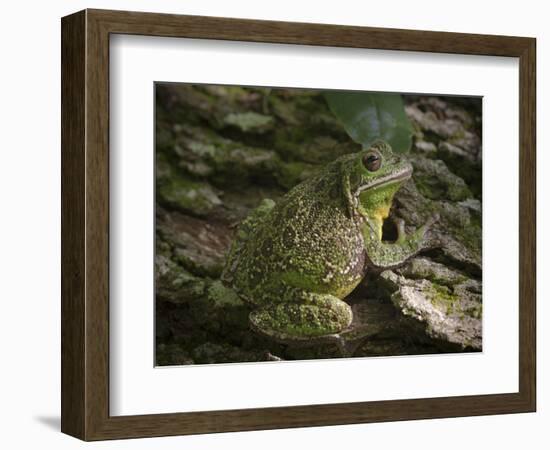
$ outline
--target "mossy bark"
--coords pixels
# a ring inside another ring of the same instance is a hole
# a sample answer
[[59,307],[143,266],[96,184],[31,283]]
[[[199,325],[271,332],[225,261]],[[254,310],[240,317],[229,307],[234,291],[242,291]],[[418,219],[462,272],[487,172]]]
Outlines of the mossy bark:
[[[160,84],[156,89],[156,326],[157,364],[161,365],[338,357],[342,356],[334,345],[320,343],[307,347],[276,343],[254,333],[248,325],[249,308],[218,282],[224,260],[237,224],[264,198],[278,199],[291,188],[340,155],[360,150],[329,110],[319,91],[195,85]],[[439,248],[425,252],[400,269],[368,277],[346,300],[352,307],[356,329],[360,331],[353,352],[354,356],[391,355],[475,351],[481,348],[481,101],[477,99],[405,96],[406,112],[416,128],[410,158],[414,167],[413,178],[396,195],[390,217],[403,218],[412,229],[419,226],[437,211],[441,218],[430,235]],[[395,230],[388,220],[384,227],[385,239],[395,238]]]

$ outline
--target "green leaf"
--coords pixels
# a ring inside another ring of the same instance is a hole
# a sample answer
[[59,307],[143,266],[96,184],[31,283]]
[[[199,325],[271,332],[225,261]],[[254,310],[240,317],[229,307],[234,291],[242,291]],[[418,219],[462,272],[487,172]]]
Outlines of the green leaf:
[[390,144],[395,152],[404,153],[408,152],[411,146],[412,126],[405,112],[401,95],[397,94],[342,91],[326,91],[324,95],[332,112],[342,123],[347,132],[353,140],[367,147],[377,139],[381,138]]

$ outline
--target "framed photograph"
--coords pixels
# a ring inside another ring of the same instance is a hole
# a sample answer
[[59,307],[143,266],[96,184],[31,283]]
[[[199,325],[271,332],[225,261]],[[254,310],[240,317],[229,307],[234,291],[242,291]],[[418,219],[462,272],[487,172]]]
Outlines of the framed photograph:
[[96,10],[87,10],[62,18],[62,431],[85,440],[94,440],[527,412],[536,411],[535,268],[535,38],[529,38]]

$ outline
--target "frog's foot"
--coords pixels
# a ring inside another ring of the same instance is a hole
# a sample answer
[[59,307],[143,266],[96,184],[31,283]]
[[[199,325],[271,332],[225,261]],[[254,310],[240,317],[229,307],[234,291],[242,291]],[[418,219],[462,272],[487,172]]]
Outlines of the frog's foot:
[[249,317],[252,328],[256,331],[278,341],[285,342],[303,342],[314,341],[321,338],[335,335],[348,327],[352,321],[352,311],[348,304],[331,295],[308,294],[307,303],[276,303],[268,305],[251,312]]
[[364,234],[365,240],[366,251],[371,266],[382,270],[395,268],[406,262],[410,258],[414,256],[420,251],[438,246],[436,242],[427,238],[428,230],[439,218],[439,214],[434,214],[426,222],[426,223],[413,232],[408,235],[405,230],[405,222],[401,219],[395,219],[395,223],[397,231],[397,238],[395,242],[390,243],[377,239],[373,239],[372,233],[368,233]]
[[412,235],[408,236],[405,230],[405,221],[400,218],[393,219],[397,230],[397,238],[396,243],[400,244],[405,243],[408,239],[417,240],[422,240],[426,234],[433,224],[437,222],[440,218],[438,213],[434,213],[423,225],[416,230]]
[[406,239],[405,222],[404,220],[400,218],[395,218],[394,221],[397,231],[397,238],[396,242],[399,243],[403,243]]

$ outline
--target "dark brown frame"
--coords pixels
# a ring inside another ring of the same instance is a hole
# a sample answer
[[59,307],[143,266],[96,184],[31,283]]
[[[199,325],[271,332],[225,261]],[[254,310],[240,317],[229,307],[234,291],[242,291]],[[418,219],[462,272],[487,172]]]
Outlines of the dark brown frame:
[[[536,411],[536,312],[535,143],[535,77],[536,39],[530,38],[297,23],[98,10],[86,10],[62,18],[62,412],[61,427],[63,432],[85,440],[128,438],[389,421],[525,412]],[[519,393],[299,406],[253,409],[130,416],[109,416],[109,170],[109,35],[113,33],[325,46],[518,57],[520,76],[520,132],[519,149],[520,167],[519,240]]]

